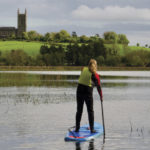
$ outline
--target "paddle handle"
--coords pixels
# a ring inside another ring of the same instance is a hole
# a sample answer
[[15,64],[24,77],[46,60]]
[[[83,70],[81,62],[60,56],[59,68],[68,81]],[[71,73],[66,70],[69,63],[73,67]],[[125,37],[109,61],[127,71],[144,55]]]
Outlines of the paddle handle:
[[105,139],[105,126],[104,117],[103,104],[103,100],[101,100],[101,104],[102,116],[103,128],[103,132],[104,130],[103,135],[104,137],[103,138]]

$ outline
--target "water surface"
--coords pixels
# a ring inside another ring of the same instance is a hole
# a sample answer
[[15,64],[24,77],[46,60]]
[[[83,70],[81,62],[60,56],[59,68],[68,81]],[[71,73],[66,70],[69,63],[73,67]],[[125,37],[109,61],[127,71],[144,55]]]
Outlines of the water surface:
[[[104,145],[102,136],[93,141],[81,143],[69,142],[64,142],[64,137],[69,127],[74,126],[75,122],[76,104],[76,89],[78,78],[80,72],[67,72],[63,73],[57,72],[5,72],[1,71],[0,74],[0,147],[4,150],[79,150],[135,150],[150,150],[150,91],[150,71],[142,72],[100,72],[104,99],[104,110],[106,130],[106,138]],[[95,121],[102,123],[100,101],[96,89],[94,89],[94,101]],[[82,124],[88,123],[86,108],[85,106],[81,123]]]

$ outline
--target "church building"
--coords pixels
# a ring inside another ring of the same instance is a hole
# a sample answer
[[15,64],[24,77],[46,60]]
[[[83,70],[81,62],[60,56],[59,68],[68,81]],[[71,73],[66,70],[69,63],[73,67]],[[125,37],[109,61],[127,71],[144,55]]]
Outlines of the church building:
[[20,38],[22,37],[23,32],[26,32],[27,30],[27,12],[25,8],[25,12],[24,14],[20,14],[19,8],[17,14],[18,19],[17,24],[17,28],[13,27],[0,27],[0,38],[7,38],[12,36],[15,35],[15,37]]

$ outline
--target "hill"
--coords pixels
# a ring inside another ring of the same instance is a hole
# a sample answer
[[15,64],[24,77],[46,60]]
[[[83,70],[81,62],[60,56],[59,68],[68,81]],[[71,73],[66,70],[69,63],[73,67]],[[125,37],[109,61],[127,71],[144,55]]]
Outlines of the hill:
[[7,51],[15,50],[20,49],[25,51],[29,56],[33,56],[33,57],[37,55],[39,52],[41,45],[45,44],[41,42],[34,42],[18,41],[0,41],[0,50],[2,53],[3,54]]
[[[20,49],[25,51],[28,55],[34,57],[38,54],[39,54],[40,48],[44,43],[45,42],[35,42],[19,41],[0,41],[0,51],[1,51],[3,55],[8,51]],[[106,48],[116,49],[121,56],[125,55],[125,53],[132,51],[141,50],[145,50],[150,51],[150,48],[141,47],[133,46],[126,46],[122,44],[105,44]],[[65,48],[68,44],[66,43],[59,43],[62,44]]]

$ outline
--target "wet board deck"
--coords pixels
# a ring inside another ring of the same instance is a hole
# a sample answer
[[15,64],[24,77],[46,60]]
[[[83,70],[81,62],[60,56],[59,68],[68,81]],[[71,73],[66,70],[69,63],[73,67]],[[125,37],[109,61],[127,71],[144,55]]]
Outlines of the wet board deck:
[[68,131],[67,135],[65,137],[65,141],[88,141],[95,138],[101,136],[99,135],[103,134],[103,126],[100,124],[95,122],[94,125],[94,130],[96,130],[96,133],[91,133],[89,127],[89,125],[88,124],[81,126],[79,132],[75,132],[74,129],[72,131]]

